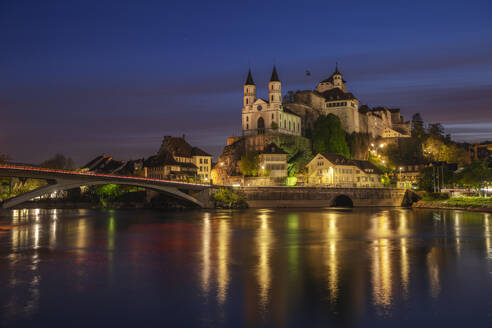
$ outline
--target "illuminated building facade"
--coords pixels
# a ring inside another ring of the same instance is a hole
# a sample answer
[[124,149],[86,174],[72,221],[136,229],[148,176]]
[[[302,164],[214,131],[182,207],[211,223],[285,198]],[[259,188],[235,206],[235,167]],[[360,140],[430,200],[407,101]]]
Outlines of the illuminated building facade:
[[364,187],[375,188],[384,187],[381,181],[382,173],[378,168],[368,161],[350,160],[342,156],[333,154],[317,154],[307,166],[308,172],[308,176],[307,181],[309,185],[323,185],[335,187],[350,187],[357,188]]

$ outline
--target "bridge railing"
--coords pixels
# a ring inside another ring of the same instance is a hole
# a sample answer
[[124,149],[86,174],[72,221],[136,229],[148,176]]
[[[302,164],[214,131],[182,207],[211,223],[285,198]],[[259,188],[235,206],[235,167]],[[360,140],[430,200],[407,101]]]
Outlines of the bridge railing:
[[134,180],[150,182],[165,182],[169,183],[186,185],[205,186],[211,186],[208,184],[202,184],[198,183],[177,181],[172,180],[149,178],[129,176],[115,175],[99,173],[85,172],[79,172],[75,171],[54,169],[34,167],[10,165],[0,164],[0,169],[8,169],[13,170],[48,173],[60,174],[73,175],[84,177],[98,177],[111,178],[123,180],[125,179],[130,180]]

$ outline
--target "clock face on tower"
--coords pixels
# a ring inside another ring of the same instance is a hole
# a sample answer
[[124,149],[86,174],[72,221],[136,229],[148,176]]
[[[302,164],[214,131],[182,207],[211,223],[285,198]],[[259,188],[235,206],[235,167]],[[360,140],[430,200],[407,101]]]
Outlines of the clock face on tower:
[[257,108],[258,111],[261,111],[262,110],[262,106],[260,105],[258,105]]

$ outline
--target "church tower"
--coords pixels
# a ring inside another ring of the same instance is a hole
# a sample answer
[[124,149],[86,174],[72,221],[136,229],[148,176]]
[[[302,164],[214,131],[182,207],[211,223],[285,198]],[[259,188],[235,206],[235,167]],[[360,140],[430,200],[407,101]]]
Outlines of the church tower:
[[344,81],[342,75],[339,71],[338,69],[338,65],[337,63],[335,72],[332,74],[333,82],[333,86],[334,88],[338,88],[345,92],[346,92]]
[[275,105],[279,105],[282,103],[281,94],[281,83],[279,79],[277,71],[275,66],[274,65],[272,73],[271,78],[268,84],[268,89],[269,97],[268,99],[270,104]]
[[244,85],[244,93],[243,102],[244,108],[247,108],[252,106],[256,99],[256,86],[254,82],[252,76],[251,71],[249,68],[247,79],[245,84]]

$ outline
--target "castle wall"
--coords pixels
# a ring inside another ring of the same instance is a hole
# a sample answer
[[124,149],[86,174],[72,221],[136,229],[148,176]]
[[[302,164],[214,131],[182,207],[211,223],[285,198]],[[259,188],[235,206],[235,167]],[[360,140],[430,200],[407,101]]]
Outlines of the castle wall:
[[340,119],[342,126],[347,133],[360,132],[359,123],[359,117],[357,109],[349,107],[339,107],[335,108],[326,108],[324,111],[325,115],[332,114],[336,115]]

